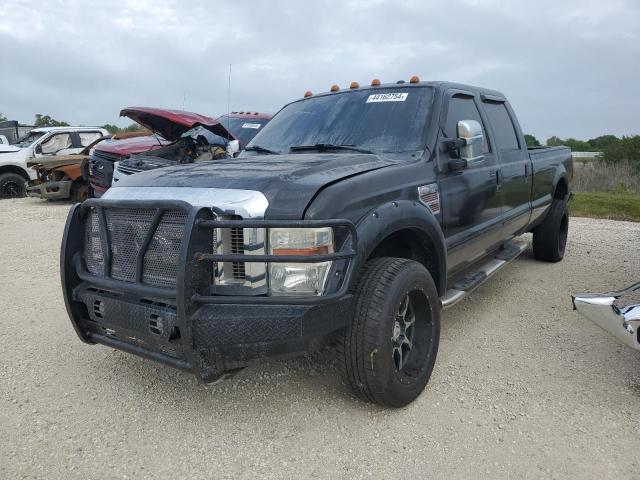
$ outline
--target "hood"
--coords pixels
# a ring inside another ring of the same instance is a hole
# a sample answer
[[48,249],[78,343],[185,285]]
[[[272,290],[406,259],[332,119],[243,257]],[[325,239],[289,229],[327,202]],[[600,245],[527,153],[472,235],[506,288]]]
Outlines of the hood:
[[143,137],[137,137],[119,140],[107,140],[99,144],[95,147],[95,151],[100,151],[123,157],[153,150],[160,148],[168,144],[166,140],[158,138],[154,136],[145,136]]
[[89,155],[78,154],[73,155],[64,155],[45,157],[41,157],[27,162],[27,167],[39,169],[43,168],[46,169],[52,169],[69,165],[80,164]]
[[120,111],[120,116],[125,116],[154,132],[158,133],[164,138],[170,141],[176,141],[187,131],[197,126],[201,126],[215,134],[226,138],[230,135],[226,128],[220,123],[216,119],[191,112],[143,107],[128,107]]
[[177,187],[234,189],[259,191],[264,194],[270,204],[267,213],[268,218],[285,219],[301,219],[308,204],[322,188],[336,181],[395,164],[372,154],[347,153],[331,154],[316,154],[265,155],[231,159],[224,159],[196,164],[177,165],[136,174],[120,181],[115,188],[132,187]]
[[16,152],[22,149],[13,145],[1,144],[0,145],[0,153],[15,152]]

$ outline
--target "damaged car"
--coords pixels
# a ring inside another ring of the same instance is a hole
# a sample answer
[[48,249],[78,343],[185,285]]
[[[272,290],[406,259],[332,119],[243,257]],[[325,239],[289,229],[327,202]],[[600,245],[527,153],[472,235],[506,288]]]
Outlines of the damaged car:
[[634,296],[637,300],[640,293],[640,281],[622,290],[606,293],[579,293],[572,295],[573,309],[614,337],[617,341],[635,350],[640,350],[640,304],[627,304],[627,300]]
[[121,110],[120,115],[127,117],[151,131],[154,135],[143,141],[139,139],[125,143],[113,144],[106,142],[95,149],[89,160],[89,182],[92,195],[99,198],[111,187],[115,163],[128,159],[132,155],[161,150],[163,155],[178,159],[182,164],[191,161],[211,149],[205,136],[199,135],[191,136],[201,127],[222,139],[231,137],[225,127],[213,118],[191,112],[144,107],[131,107]]
[[93,150],[97,145],[108,140],[114,141],[140,137],[148,137],[152,133],[148,131],[141,131],[137,132],[127,132],[110,135],[101,136],[87,146],[77,154],[59,155],[34,159],[27,162],[27,167],[36,172],[36,178],[27,182],[26,191],[28,196],[37,197],[48,200],[61,200],[71,198],[74,203],[84,201],[88,195],[88,183],[86,175],[83,175],[83,166]]
[[[178,164],[195,163],[237,155],[253,138],[270,119],[272,115],[256,112],[232,112],[219,117],[216,122],[224,127],[227,133],[223,135],[214,132],[211,127],[200,125],[180,133],[180,139],[174,143],[147,153],[134,155],[127,159],[115,163],[113,175],[113,185],[125,177],[132,174]],[[158,111],[148,112],[141,109],[127,109],[125,114],[139,123],[151,128],[151,121],[156,129],[160,128],[164,130],[170,125],[165,125],[158,116]],[[164,117],[167,121],[171,122],[170,127],[174,130],[173,121],[169,117]],[[180,131],[171,131],[172,137]],[[166,131],[162,136],[169,135]]]

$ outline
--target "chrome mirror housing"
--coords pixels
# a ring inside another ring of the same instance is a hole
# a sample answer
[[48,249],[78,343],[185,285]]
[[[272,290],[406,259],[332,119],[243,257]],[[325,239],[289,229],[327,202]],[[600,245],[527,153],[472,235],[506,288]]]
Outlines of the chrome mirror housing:
[[462,120],[457,123],[457,129],[458,137],[463,141],[463,145],[460,149],[460,160],[464,160],[465,168],[470,168],[484,163],[484,156],[482,152],[482,145],[484,138],[482,127],[478,121],[472,120]]

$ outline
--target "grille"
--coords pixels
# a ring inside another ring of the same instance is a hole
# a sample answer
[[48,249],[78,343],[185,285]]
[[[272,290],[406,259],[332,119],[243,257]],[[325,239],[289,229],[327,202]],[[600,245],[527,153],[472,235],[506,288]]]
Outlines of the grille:
[[[135,282],[137,257],[150,229],[156,209],[105,208],[106,227],[111,255],[110,278],[128,282]],[[165,211],[147,247],[143,260],[142,281],[147,284],[164,287],[176,286],[177,268],[187,214],[180,211]],[[93,209],[87,217],[85,229],[86,237],[84,249],[85,261],[89,272],[102,277],[104,266],[104,258],[99,231],[98,215]]]
[[84,253],[87,270],[92,274],[98,276],[103,276],[104,272],[104,258],[100,236],[99,226],[97,213],[93,210],[89,212],[86,220],[85,233],[85,241],[84,245],[85,249]]
[[140,172],[143,170],[128,166],[124,166],[120,164],[118,167],[118,171],[126,175],[129,175]]
[[[231,238],[231,254],[244,254],[244,228],[231,228],[230,236]],[[234,279],[240,279],[244,280],[246,276],[245,269],[245,262],[232,262],[232,271]]]
[[177,211],[169,211],[164,214],[153,237],[144,257],[143,282],[161,286],[175,286],[177,277],[177,267],[180,255],[183,232],[186,221],[186,213]]

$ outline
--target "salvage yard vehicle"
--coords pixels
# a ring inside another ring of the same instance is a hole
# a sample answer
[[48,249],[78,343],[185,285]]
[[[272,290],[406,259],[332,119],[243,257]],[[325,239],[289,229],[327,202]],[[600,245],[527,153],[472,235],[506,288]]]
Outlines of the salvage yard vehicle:
[[377,79],[364,88],[354,82],[345,91],[334,85],[329,92],[315,95],[310,92],[281,109],[237,158],[143,172],[120,181],[102,197],[72,206],[66,223],[61,250],[61,276],[66,308],[77,334],[85,343],[106,345],[189,371],[205,382],[214,382],[260,358],[305,352],[337,337],[339,359],[351,389],[362,399],[397,408],[412,402],[424,389],[434,367],[439,344],[441,310],[454,305],[525,250],[525,244],[513,239],[524,232],[533,232],[533,256],[542,261],[557,262],[563,259],[568,231],[568,205],[573,169],[570,149],[561,146],[528,150],[518,121],[506,98],[500,92],[447,82],[423,82],[414,76],[410,81],[381,85]]
[[203,129],[220,138],[228,138],[229,134],[223,125],[213,118],[190,112],[143,107],[130,107],[121,110],[120,116],[126,116],[154,133],[154,137],[149,137],[145,142],[140,139],[126,143],[103,144],[95,149],[90,159],[89,166],[90,189],[95,197],[100,197],[111,187],[114,173],[114,164],[124,161],[132,155],[161,150],[165,156],[170,156],[181,159],[181,163],[192,161],[211,148],[205,136],[197,134]]
[[74,203],[84,201],[87,197],[88,184],[83,178],[81,168],[82,162],[88,158],[91,150],[99,143],[110,138],[110,136],[101,136],[77,154],[67,155],[56,155],[27,161],[27,166],[36,172],[36,179],[27,182],[26,191],[27,195],[48,200],[57,200],[71,198]]
[[640,282],[622,290],[605,293],[580,293],[572,295],[573,308],[615,338],[620,343],[636,350],[640,350],[640,304],[622,305],[620,299],[627,297],[636,292],[640,292]]
[[43,127],[32,130],[16,144],[0,147],[0,198],[21,197],[25,195],[25,182],[36,178],[36,172],[26,166],[28,161],[54,155],[65,155],[78,153],[99,138],[108,135],[108,131],[102,128],[94,127]]
[[[155,150],[151,152],[134,155],[127,159],[116,162],[114,166],[113,183],[118,182],[122,177],[141,172],[178,164],[193,163],[237,155],[253,138],[257,133],[270,119],[272,115],[255,112],[232,112],[231,114],[218,117],[216,121],[224,127],[228,133],[223,137],[199,125],[183,132],[177,142]],[[129,109],[125,114],[142,124],[149,121],[149,114],[145,112],[145,116],[141,117],[138,112],[134,112]],[[164,126],[157,118],[153,118],[155,127],[160,124]],[[158,112],[155,108],[153,117],[159,116]],[[167,122],[173,123],[172,118],[166,118]],[[238,145],[234,143],[237,139]]]

